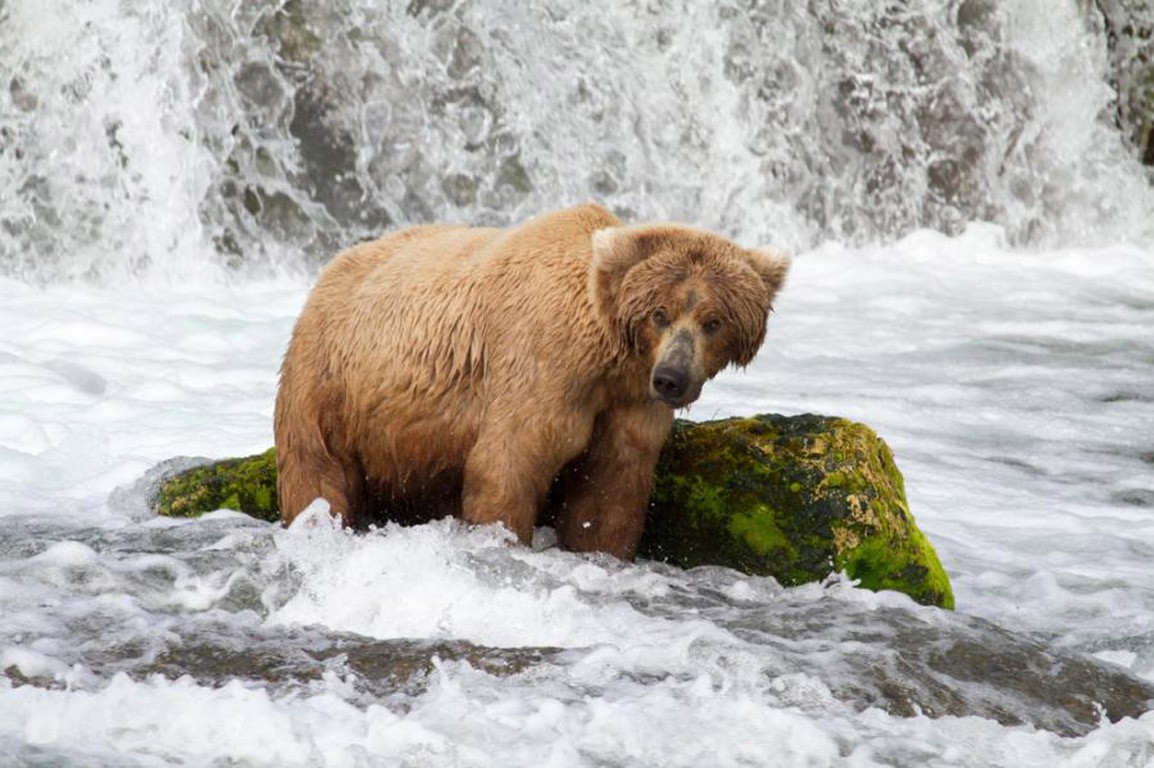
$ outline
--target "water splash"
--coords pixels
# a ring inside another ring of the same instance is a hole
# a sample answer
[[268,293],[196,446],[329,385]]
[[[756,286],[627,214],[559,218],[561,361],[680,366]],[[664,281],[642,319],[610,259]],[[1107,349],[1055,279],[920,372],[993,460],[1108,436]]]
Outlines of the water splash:
[[187,0],[147,9],[106,0],[81,5],[48,0],[0,5],[0,115],[0,187],[15,192],[0,199],[0,272],[40,281],[155,273],[177,278],[229,266],[261,271],[322,261],[342,246],[392,226],[437,219],[503,224],[547,209],[597,197],[628,217],[685,219],[749,241],[805,248],[825,240],[886,241],[923,226],[956,233],[973,221],[994,222],[1020,245],[1149,238],[1154,192],[1113,117],[1104,22],[1074,3],[912,0],[877,6],[831,0],[806,4],[661,0],[620,4],[415,1],[382,9],[366,0],[330,0],[323,4],[261,0]]

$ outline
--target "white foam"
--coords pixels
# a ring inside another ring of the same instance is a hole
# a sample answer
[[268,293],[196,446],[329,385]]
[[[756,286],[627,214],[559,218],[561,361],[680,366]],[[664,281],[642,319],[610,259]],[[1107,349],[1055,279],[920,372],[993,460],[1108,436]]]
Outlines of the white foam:
[[650,574],[614,578],[608,571],[577,556],[555,550],[528,555],[515,547],[505,529],[494,525],[471,530],[452,519],[410,529],[392,525],[358,537],[320,517],[301,517],[277,545],[302,580],[300,592],[272,615],[272,623],[316,624],[379,638],[454,638],[494,647],[581,647],[601,644],[659,649],[689,642],[700,633],[709,631],[709,624],[689,622],[677,626],[641,615],[620,598],[624,595],[659,595],[666,589],[660,578]]
[[441,664],[428,692],[415,698],[405,713],[378,706],[358,707],[331,693],[279,697],[232,682],[218,689],[156,678],[136,683],[119,674],[101,691],[60,692],[26,687],[2,691],[7,705],[0,710],[0,734],[67,755],[71,750],[106,755],[150,755],[173,762],[246,762],[256,765],[368,765],[395,762],[400,764],[486,766],[498,760],[507,765],[569,765],[602,762],[672,766],[775,764],[833,765],[954,764],[1037,766],[1141,765],[1150,755],[1151,716],[1103,725],[1085,738],[1062,739],[1043,731],[1004,727],[978,718],[896,718],[875,709],[854,715],[834,709],[781,706],[766,698],[714,686],[702,678],[640,685],[625,682],[597,697],[581,696],[577,690],[520,680],[497,680],[461,664]]

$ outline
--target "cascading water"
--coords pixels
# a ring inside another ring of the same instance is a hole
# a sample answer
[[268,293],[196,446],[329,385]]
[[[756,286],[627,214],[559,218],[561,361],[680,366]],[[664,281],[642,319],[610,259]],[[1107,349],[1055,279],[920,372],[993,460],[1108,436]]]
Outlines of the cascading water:
[[109,0],[82,3],[49,0],[0,5],[2,69],[0,144],[0,271],[39,280],[158,271],[173,275],[215,264],[261,268],[324,260],[340,247],[394,226],[432,220],[503,223],[578,201],[597,198],[629,217],[689,220],[749,240],[802,249],[831,238],[852,243],[887,241],[922,226],[955,233],[974,220],[998,223],[1017,244],[1053,244],[1147,235],[1154,199],[1145,175],[1111,118],[1106,36],[1098,16],[1074,3],[914,0],[881,5],[851,2],[457,3],[415,0],[407,4],[343,0],[322,3],[196,0],[137,7]]

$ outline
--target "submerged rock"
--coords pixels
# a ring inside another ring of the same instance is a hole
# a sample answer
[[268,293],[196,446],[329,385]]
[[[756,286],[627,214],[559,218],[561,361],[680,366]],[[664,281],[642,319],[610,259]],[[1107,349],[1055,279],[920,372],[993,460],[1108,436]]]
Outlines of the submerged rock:
[[1076,652],[1054,648],[1035,638],[1005,629],[981,618],[925,608],[885,595],[869,601],[838,583],[819,591],[815,586],[785,591],[771,602],[753,602],[734,612],[734,601],[720,597],[714,606],[696,604],[698,613],[763,651],[769,676],[800,674],[822,680],[834,697],[860,709],[875,707],[895,716],[962,717],[979,716],[1008,726],[1026,725],[1068,736],[1082,736],[1103,723],[1138,717],[1154,708],[1154,685],[1117,666]]
[[[867,597],[839,582],[788,590],[720,568],[702,567],[687,571],[650,563],[651,574],[675,587],[656,595],[651,591],[619,594],[636,612],[653,620],[707,622],[719,631],[704,634],[692,656],[738,691],[762,687],[765,707],[788,706],[828,713],[831,698],[858,712],[873,708],[897,717],[981,717],[1004,725],[1041,728],[1066,737],[1083,736],[1104,723],[1143,716],[1154,704],[1154,685],[1115,665],[1063,650],[972,616],[926,608],[891,594]],[[239,606],[228,598],[209,611],[186,613],[167,631],[115,628],[118,633],[148,632],[147,640],[109,643],[107,615],[82,623],[81,640],[60,649],[61,659],[84,673],[77,682],[14,663],[0,670],[0,685],[40,687],[55,690],[98,689],[119,674],[141,681],[191,679],[201,686],[220,687],[237,681],[279,699],[328,690],[357,707],[382,706],[405,713],[438,681],[438,666],[465,664],[473,681],[480,675],[527,696],[540,696],[542,691],[579,710],[606,691],[586,674],[568,674],[604,653],[603,645],[493,647],[459,638],[379,638],[312,625],[281,625],[262,614],[281,605],[287,594],[266,603],[269,585],[289,578],[281,568],[263,569],[275,550],[271,536],[258,536],[249,542],[261,556],[245,559],[221,552],[254,595]],[[462,565],[490,586],[506,576],[507,552]],[[621,672],[647,668],[644,640],[637,653],[617,656]],[[637,674],[630,684],[641,686],[681,685],[675,679]],[[206,541],[191,541],[175,555],[185,558],[202,551]],[[607,599],[604,592],[585,593],[574,585],[575,593],[592,602]],[[601,685],[615,685],[621,678],[608,674]],[[211,533],[229,529],[223,518]]]
[[[678,421],[660,458],[640,556],[681,566],[720,565],[755,575],[772,576],[786,586],[821,580],[839,570],[871,590],[891,589],[907,594],[920,603],[953,608],[950,582],[930,543],[917,527],[906,503],[903,481],[888,447],[869,427],[842,419],[810,415],[792,417],[766,415],[700,423]],[[272,449],[256,456],[220,461],[181,471],[160,480],[148,503],[162,516],[192,516],[222,508],[236,509],[264,520],[277,521],[275,453]]]

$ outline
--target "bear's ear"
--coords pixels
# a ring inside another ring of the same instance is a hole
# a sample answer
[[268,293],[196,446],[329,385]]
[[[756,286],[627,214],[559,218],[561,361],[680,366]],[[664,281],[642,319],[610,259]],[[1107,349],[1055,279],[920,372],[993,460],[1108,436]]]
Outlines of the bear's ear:
[[617,317],[618,292],[623,278],[632,267],[643,261],[659,249],[663,240],[663,235],[659,228],[645,224],[614,227],[597,230],[592,233],[592,259],[589,278],[589,289],[594,306],[598,308],[602,317],[611,320]]
[[768,249],[745,250],[745,256],[748,264],[762,281],[765,290],[764,299],[743,306],[750,310],[746,319],[738,324],[739,331],[733,363],[743,367],[752,361],[760,348],[765,336],[767,316],[772,309],[773,300],[783,285],[791,263],[790,258],[782,253]]
[[770,297],[770,302],[783,285],[791,265],[791,259],[783,253],[770,249],[746,250],[749,264],[763,281]]

